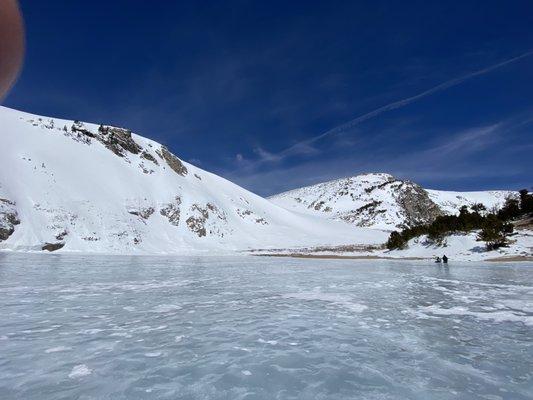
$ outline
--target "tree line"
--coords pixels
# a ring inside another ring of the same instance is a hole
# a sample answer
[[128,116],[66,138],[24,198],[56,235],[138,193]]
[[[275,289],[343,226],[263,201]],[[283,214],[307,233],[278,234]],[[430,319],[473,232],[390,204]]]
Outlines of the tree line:
[[485,242],[487,250],[493,250],[508,245],[508,235],[513,233],[513,225],[510,221],[529,215],[533,213],[533,195],[525,189],[519,191],[519,198],[508,197],[502,208],[489,210],[481,203],[474,204],[469,207],[464,204],[460,209],[459,215],[440,215],[432,223],[404,229],[400,232],[395,231],[390,234],[386,247],[390,250],[406,248],[409,240],[422,235],[427,235],[428,240],[441,245],[447,236],[454,233],[466,233],[475,230],[480,230],[476,239]]

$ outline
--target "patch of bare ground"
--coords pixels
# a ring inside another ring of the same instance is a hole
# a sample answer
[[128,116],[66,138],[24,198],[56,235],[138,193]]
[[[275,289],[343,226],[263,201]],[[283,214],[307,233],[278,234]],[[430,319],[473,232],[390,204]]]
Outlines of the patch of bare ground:
[[353,245],[325,246],[310,247],[292,248],[264,249],[254,249],[249,252],[254,253],[258,253],[289,254],[307,254],[329,252],[344,253],[351,252],[355,253],[359,252],[362,253],[366,253],[371,252],[377,250],[382,250],[385,248],[384,245],[362,245],[357,244]]
[[533,256],[526,256],[520,255],[518,256],[505,256],[488,259],[485,261],[492,262],[532,262],[533,260]]
[[287,253],[288,254],[276,253],[262,253],[260,254],[255,254],[256,256],[275,257],[303,258],[306,259],[349,259],[372,260],[378,260],[382,259],[389,260],[425,260],[428,258],[414,257],[392,257],[369,255],[352,256],[346,255],[335,255],[313,254]]
[[529,215],[525,217],[513,222],[515,229],[529,230],[533,230],[533,215]]

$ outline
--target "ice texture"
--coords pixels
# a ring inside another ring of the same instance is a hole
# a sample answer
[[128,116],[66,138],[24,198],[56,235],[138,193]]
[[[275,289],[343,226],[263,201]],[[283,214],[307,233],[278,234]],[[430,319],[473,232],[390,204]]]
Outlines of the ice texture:
[[446,266],[418,261],[321,260],[256,257],[149,257],[0,254],[0,399],[70,399],[470,399],[532,399],[533,389],[533,264],[455,263]]

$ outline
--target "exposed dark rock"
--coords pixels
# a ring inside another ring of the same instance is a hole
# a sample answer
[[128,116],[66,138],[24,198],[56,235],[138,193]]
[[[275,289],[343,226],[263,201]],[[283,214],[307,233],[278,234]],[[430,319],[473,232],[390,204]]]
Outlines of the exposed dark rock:
[[5,199],[0,198],[0,241],[6,240],[14,233],[16,225],[21,224],[15,207],[16,206],[15,202]]
[[58,243],[46,243],[42,246],[42,250],[52,252],[60,249],[64,247],[65,243],[61,242],[56,242]]
[[160,210],[160,214],[166,217],[172,225],[178,226],[179,225],[180,217],[180,212],[181,198],[178,196],[175,197],[175,201],[176,202],[167,204],[165,207]]
[[325,201],[321,201],[323,200],[319,201],[313,201],[308,207],[309,209],[313,209],[319,211],[325,205]]
[[186,221],[186,223],[190,230],[195,233],[200,237],[202,237],[206,236],[206,230],[205,226],[206,218],[202,217],[194,217],[190,216]]
[[140,156],[145,159],[154,163],[157,165],[159,165],[159,163],[156,158],[151,155],[151,154],[146,151],[143,151]]
[[[215,216],[220,220],[226,222],[227,220],[226,214],[218,208],[218,207],[211,203],[207,203],[205,207],[202,207],[197,204],[193,204],[191,207],[191,213],[196,214],[189,217],[186,221],[186,223],[190,230],[195,233],[200,237],[206,236],[208,232],[207,229],[207,224],[211,213]],[[212,224],[213,230],[209,231],[210,235],[214,233],[223,236],[223,234]]]
[[3,241],[8,239],[14,232],[14,227],[0,227],[0,241]]
[[243,210],[241,209],[237,209],[236,211],[239,216],[244,219],[247,215],[248,216],[252,215],[252,211],[251,211],[247,209]]
[[171,169],[181,176],[185,176],[188,172],[187,168],[183,164],[180,159],[171,153],[165,146],[161,146],[161,150],[156,150],[156,153],[163,159],[164,159]]
[[95,138],[96,136],[94,133],[85,128],[84,124],[78,121],[75,121],[71,127],[71,132],[82,134],[91,138]]
[[346,213],[340,217],[343,220],[351,223],[355,223],[359,226],[369,226],[373,225],[374,221],[376,215],[381,214],[386,212],[386,210],[377,208],[383,203],[380,201],[373,201],[364,205],[353,211]]
[[152,207],[148,207],[146,208],[141,208],[137,210],[129,210],[128,213],[134,215],[138,216],[141,218],[146,220],[147,219],[155,212],[155,209]]
[[402,181],[398,180],[391,176],[387,177],[385,182],[380,183],[380,184],[369,187],[364,189],[366,193],[370,193],[376,189],[380,189],[392,183],[402,183]]
[[142,162],[140,165],[139,163],[139,169],[140,167],[144,174],[150,174],[154,173],[154,170],[150,169],[147,169]]
[[443,213],[441,209],[430,199],[428,193],[420,186],[414,183],[407,181],[406,180],[398,192],[397,197],[398,202],[403,210],[405,218],[405,226],[410,227],[431,223],[435,218]]
[[115,127],[101,125],[99,128],[100,135],[98,139],[109,149],[119,156],[124,158],[124,151],[126,151],[135,154],[139,154],[142,149],[133,139],[131,130]]
[[62,233],[57,234],[55,238],[58,240],[62,241],[68,234],[69,233],[65,230],[61,232]]

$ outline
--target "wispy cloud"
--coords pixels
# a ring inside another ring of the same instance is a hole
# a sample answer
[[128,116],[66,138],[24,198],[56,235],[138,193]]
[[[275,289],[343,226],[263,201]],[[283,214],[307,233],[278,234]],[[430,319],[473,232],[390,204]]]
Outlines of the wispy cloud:
[[469,129],[462,131],[448,139],[444,142],[433,147],[423,151],[423,152],[432,157],[436,155],[443,156],[447,156],[458,152],[462,154],[469,153],[482,150],[497,142],[499,139],[499,135],[505,124],[503,123],[497,123],[492,125]]
[[314,143],[329,136],[345,132],[364,122],[387,112],[404,107],[417,101],[434,94],[458,85],[468,80],[488,73],[533,55],[533,49],[520,55],[453,79],[449,80],[417,94],[388,104],[352,119],[348,122],[331,129],[313,137],[296,143],[277,153],[268,153],[270,157],[262,157],[260,154],[260,158],[248,164],[248,168],[256,167],[267,162],[273,161],[278,162],[285,159],[302,153],[302,149],[311,148]]
[[256,147],[255,149],[254,147],[254,153],[258,155],[260,161],[267,162],[277,162],[281,160],[281,156],[272,153],[260,147]]
[[[233,174],[226,174],[229,178],[250,189],[264,195],[268,195],[345,176],[350,176],[366,172],[388,172],[400,178],[411,179],[418,183],[436,185],[468,180],[493,179],[508,182],[500,188],[509,188],[509,179],[518,174],[523,173],[523,167],[516,163],[509,162],[505,155],[507,151],[515,151],[507,146],[517,138],[515,133],[523,127],[529,117],[523,115],[490,124],[454,131],[444,132],[436,139],[417,150],[403,152],[399,155],[391,145],[383,147],[378,151],[360,151],[356,157],[331,157],[326,159],[312,160],[287,167],[281,164],[276,168],[261,171],[246,169]],[[528,149],[523,146],[516,153],[525,155]],[[491,182],[489,189],[498,189]],[[424,132],[418,132],[419,137]]]

